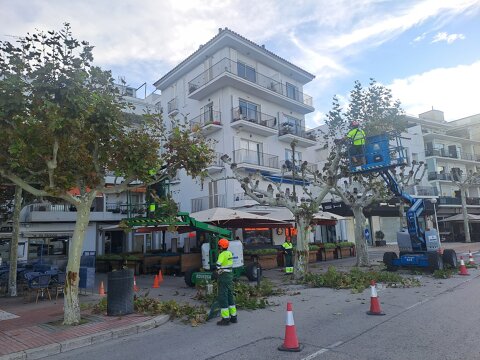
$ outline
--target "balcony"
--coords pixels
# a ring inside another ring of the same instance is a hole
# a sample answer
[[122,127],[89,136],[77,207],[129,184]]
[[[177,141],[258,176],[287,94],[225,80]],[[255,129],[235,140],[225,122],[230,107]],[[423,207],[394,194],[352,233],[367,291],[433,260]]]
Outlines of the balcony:
[[453,179],[451,174],[449,173],[443,173],[429,172],[428,175],[428,180],[431,181],[439,180],[440,181],[452,181]]
[[224,164],[222,160],[221,161],[221,157],[223,154],[217,152],[212,162],[208,165],[206,169],[209,174],[212,174],[220,172],[224,170]]
[[[305,131],[302,126],[294,126],[293,124],[286,122],[281,124],[279,132],[279,140],[290,144],[294,140],[296,140],[298,146],[304,147],[308,147],[313,146],[317,143],[316,137],[313,133],[309,131]],[[301,120],[297,119],[300,124]]]
[[[439,200],[439,204],[442,205],[450,205],[461,206],[461,198],[459,197],[440,197]],[[480,198],[476,197],[467,197],[466,200],[467,205],[472,206],[480,206]]]
[[[284,170],[283,176],[288,177],[292,177],[293,175],[293,164],[291,160],[285,160],[280,163],[280,169]],[[308,163],[307,161],[306,168],[309,172],[305,172],[307,177],[311,177],[313,176],[309,173],[314,172],[318,170],[318,165],[313,163]],[[304,162],[300,160],[296,160],[295,171],[297,179],[298,178],[300,178],[302,174],[301,169],[301,167],[303,163]]]
[[191,199],[191,212],[196,212],[213,208],[220,207],[226,207],[226,198],[225,194],[222,194],[218,195],[208,196]]
[[[40,203],[28,205],[22,212],[25,211],[25,220],[21,221],[34,222],[75,222],[77,211],[74,206],[67,204],[54,204]],[[127,217],[131,217],[144,214],[146,210],[146,204],[106,203],[104,209],[103,198],[97,198],[100,200],[96,201],[92,207],[90,215],[90,221],[119,221]]]
[[446,158],[451,159],[463,160],[469,162],[480,162],[480,155],[462,152],[452,151],[448,151],[448,149],[427,149],[425,152],[425,156],[428,157],[433,156]]
[[250,74],[245,74],[239,71],[239,64],[227,58],[224,58],[196,77],[188,83],[189,97],[196,100],[201,100],[207,97],[214,92],[226,86],[231,86],[251,94],[280,105],[302,114],[306,114],[314,111],[312,97],[299,91],[295,88],[277,81],[254,70]]
[[168,102],[167,107],[168,112],[168,116],[174,117],[175,116],[179,113],[178,104],[177,98],[173,98]]
[[197,131],[195,130],[200,129],[201,133],[206,136],[221,130],[223,126],[221,120],[221,111],[209,110],[190,120],[190,127],[192,131]]
[[255,151],[243,149],[233,151],[233,162],[236,163],[238,168],[252,169],[256,170],[265,171],[271,171],[279,168],[279,163],[278,156]]
[[240,130],[246,131],[257,134],[263,136],[269,136],[274,135],[278,133],[277,121],[276,117],[256,111],[248,109],[241,107],[236,108],[232,109],[232,120],[231,127]]
[[405,187],[404,191],[409,194],[415,197],[425,197],[429,198],[438,196],[438,191],[436,187],[432,186],[431,186],[410,185]]

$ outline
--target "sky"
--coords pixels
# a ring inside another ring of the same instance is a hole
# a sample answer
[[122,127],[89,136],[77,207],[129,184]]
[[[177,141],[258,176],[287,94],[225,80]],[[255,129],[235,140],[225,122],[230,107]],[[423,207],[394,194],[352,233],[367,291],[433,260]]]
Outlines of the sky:
[[147,82],[147,92],[154,91],[153,83],[218,33],[218,29],[227,27],[315,75],[315,79],[304,87],[304,93],[313,97],[315,112],[306,116],[306,127],[312,128],[323,123],[335,95],[344,103],[348,103],[348,95],[357,79],[366,87],[371,78],[391,89],[394,98],[400,100],[405,113],[416,116],[433,108],[445,112],[445,119],[449,121],[480,113],[480,101],[477,88],[480,83],[480,0],[211,0],[111,0],[0,0],[0,40],[14,42],[16,36],[23,36],[36,30],[60,29],[65,22],[70,23],[75,37],[94,45],[95,64],[111,71],[116,79],[123,77],[131,87],[138,87]]

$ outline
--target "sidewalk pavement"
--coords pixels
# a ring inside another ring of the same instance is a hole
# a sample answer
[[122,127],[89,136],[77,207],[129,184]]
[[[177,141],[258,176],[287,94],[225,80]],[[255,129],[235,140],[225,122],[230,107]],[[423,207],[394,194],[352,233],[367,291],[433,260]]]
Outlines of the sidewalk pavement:
[[[72,350],[77,348],[143,332],[166,323],[169,319],[167,315],[157,316],[144,316],[135,314],[119,317],[110,317],[102,315],[92,314],[90,310],[82,311],[82,318],[86,322],[80,325],[71,327],[62,325],[63,315],[63,296],[57,300],[41,300],[37,303],[20,297],[16,298],[2,297],[0,301],[0,360],[13,359],[37,359]],[[175,301],[201,304],[194,298],[197,292],[195,288],[191,288],[186,285],[182,276],[164,276],[164,280],[158,289],[152,289],[154,275],[144,275],[135,277],[137,284],[140,289],[139,294],[146,294],[150,297]],[[347,258],[314,263],[310,268],[314,272],[327,270],[328,266],[332,265],[343,271],[348,271],[356,262],[355,256]],[[463,256],[467,260],[469,251],[475,253],[480,252],[480,243],[443,243],[441,247],[453,249],[457,252],[457,257]],[[98,293],[99,285],[103,281],[107,292],[107,275],[99,273],[96,277],[96,285],[92,292],[80,295],[80,304],[98,303],[101,297]],[[369,254],[372,264],[377,264],[382,261],[383,253],[387,251],[398,251],[397,245],[389,245],[381,247],[369,247]],[[264,271],[264,277],[281,286],[286,284],[282,269],[277,268]]]

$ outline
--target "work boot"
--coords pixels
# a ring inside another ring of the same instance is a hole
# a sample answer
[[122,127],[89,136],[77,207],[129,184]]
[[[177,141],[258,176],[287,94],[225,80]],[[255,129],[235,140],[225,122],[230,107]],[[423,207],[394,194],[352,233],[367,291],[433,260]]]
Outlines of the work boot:
[[230,324],[230,319],[228,318],[222,318],[221,320],[217,322],[217,325],[221,326],[225,326]]
[[233,323],[237,323],[237,316],[231,316],[230,318],[230,322]]

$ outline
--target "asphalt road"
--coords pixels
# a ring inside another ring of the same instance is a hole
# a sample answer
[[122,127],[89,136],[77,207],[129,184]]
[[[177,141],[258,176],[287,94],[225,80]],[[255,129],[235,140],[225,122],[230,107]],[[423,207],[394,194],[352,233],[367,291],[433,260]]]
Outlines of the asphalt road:
[[[478,295],[480,291],[480,270],[469,269],[471,276],[456,276],[450,279],[438,280],[428,276],[418,276],[423,286],[411,288],[379,288],[378,294],[385,316],[373,316],[365,314],[370,306],[370,289],[360,294],[352,294],[349,290],[307,289],[291,286],[287,295],[273,299],[277,306],[251,312],[239,311],[239,323],[224,327],[217,327],[213,321],[198,327],[193,327],[175,322],[170,322],[158,328],[132,337],[116,340],[54,356],[49,359],[70,359],[80,360],[103,359],[129,360],[134,359],[156,360],[209,359],[320,359],[337,360],[356,359],[360,360],[411,359],[433,360],[454,359],[480,359],[480,311],[478,307]],[[298,353],[278,352],[277,347],[282,344],[285,330],[286,302],[292,302],[297,336],[304,349]]]

